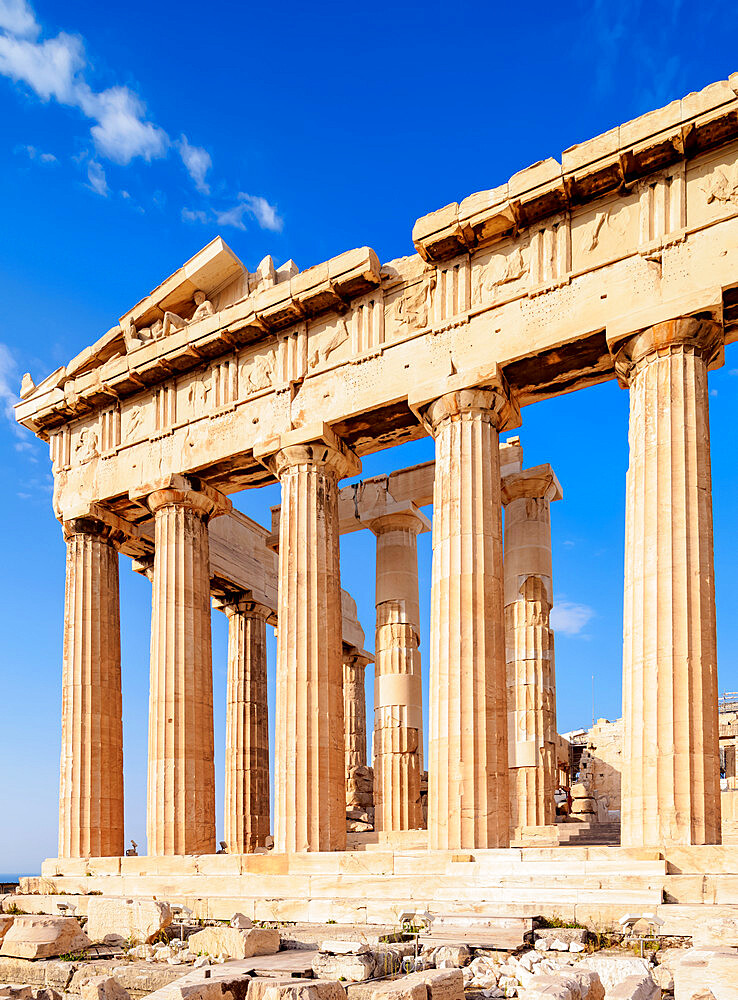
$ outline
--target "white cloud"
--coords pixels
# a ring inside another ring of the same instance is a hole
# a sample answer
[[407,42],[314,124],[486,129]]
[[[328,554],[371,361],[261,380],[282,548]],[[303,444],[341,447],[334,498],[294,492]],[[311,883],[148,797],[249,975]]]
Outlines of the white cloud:
[[62,32],[57,37],[40,42],[33,41],[7,34],[0,36],[0,73],[9,77],[16,82],[25,83],[44,101],[54,98],[61,104],[77,105],[76,89],[79,85],[77,75],[85,64],[83,46],[80,38]]
[[0,0],[0,28],[19,38],[31,38],[36,37],[40,29],[36,21],[33,11],[26,0]]
[[88,172],[89,187],[96,193],[106,198],[109,192],[109,190],[104,169],[99,162],[92,160],[88,163],[87,174]]
[[43,163],[50,163],[57,162],[57,158],[53,153],[40,152],[34,145],[26,145],[16,148],[15,152],[23,152],[32,160],[37,160]]
[[210,189],[205,179],[208,171],[212,166],[212,159],[209,153],[204,148],[191,145],[183,133],[177,145],[183,162],[198,190],[205,194],[209,194]]
[[0,342],[0,410],[11,426],[14,435],[21,439],[16,446],[16,450],[26,450],[31,447],[28,437],[28,432],[16,422],[14,414],[14,406],[19,400],[20,374],[14,357],[7,345]]
[[253,196],[242,192],[238,194],[239,203],[232,208],[216,214],[218,224],[224,226],[231,226],[243,230],[247,229],[244,220],[245,214],[253,217],[261,228],[277,232],[281,231],[283,227],[283,221],[277,213],[276,207],[272,205],[264,198],[260,196]]
[[203,210],[194,210],[183,208],[181,212],[181,217],[184,222],[192,223],[197,222],[205,224],[208,220],[208,214]]
[[135,157],[141,157],[147,161],[165,156],[170,141],[164,130],[143,119],[145,107],[141,99],[126,87],[113,87],[96,94],[84,85],[79,92],[80,106],[87,116],[98,121],[91,129],[91,134],[99,152],[109,160],[125,166]]
[[551,613],[551,627],[557,632],[569,636],[580,635],[587,624],[595,615],[594,609],[585,604],[562,600],[554,603]]

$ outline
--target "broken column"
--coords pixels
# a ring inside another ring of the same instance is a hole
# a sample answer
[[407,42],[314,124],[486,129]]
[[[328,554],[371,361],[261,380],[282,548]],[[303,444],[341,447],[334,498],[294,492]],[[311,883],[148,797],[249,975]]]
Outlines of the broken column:
[[361,470],[359,460],[326,428],[321,428],[320,439],[295,441],[295,434],[283,436],[281,447],[272,450],[269,446],[260,456],[279,479],[282,487],[278,569],[279,581],[275,771],[275,849],[280,852],[343,850],[346,842],[346,826],[341,599],[339,553],[338,480]]
[[344,732],[346,787],[346,806],[347,828],[349,832],[361,832],[374,828],[374,799],[372,787],[372,771],[367,765],[367,745],[365,679],[365,668],[370,659],[364,652],[344,643],[343,656]]
[[64,534],[67,546],[62,695],[62,736],[60,778],[59,857],[121,856],[124,851],[124,817],[118,549],[119,535],[106,524],[93,517],[81,517],[64,522]]
[[556,710],[553,632],[550,627],[550,614],[553,598],[550,517],[550,502],[563,496],[557,480],[549,464],[522,471],[522,449],[517,448],[520,454],[515,470],[502,477],[502,500],[505,507],[504,547],[505,593],[505,612],[511,813],[512,830],[555,824],[556,763],[555,758]]
[[431,612],[429,778],[429,840],[431,849],[492,848],[510,845],[505,646],[504,641],[502,541],[499,431],[517,425],[520,417],[501,373],[493,374],[486,389],[466,388],[448,392],[426,407],[417,404],[436,440],[433,524],[433,554]]
[[692,317],[657,324],[612,347],[619,379],[630,389],[629,464],[627,479],[624,607],[623,692],[624,731],[621,841],[625,846],[721,843],[715,604],[708,387],[707,368],[722,358],[723,330],[713,320]]
[[371,521],[370,526],[377,538],[376,575],[376,612],[374,726],[374,775],[375,829],[380,830],[420,829],[423,825],[420,798],[422,723],[422,689],[420,656],[417,536],[426,526],[426,520],[411,504],[404,510],[390,513]]
[[226,716],[224,834],[227,852],[235,854],[250,853],[264,846],[270,831],[270,800],[266,636],[266,623],[271,614],[271,610],[252,600],[242,592],[214,599],[214,605],[224,611],[228,618],[228,662]]
[[155,518],[155,550],[152,592],[152,606],[147,839],[149,855],[170,855],[212,853],[215,843],[212,668],[208,521],[231,506],[225,497],[193,478],[177,476],[162,488],[149,492],[146,501]]

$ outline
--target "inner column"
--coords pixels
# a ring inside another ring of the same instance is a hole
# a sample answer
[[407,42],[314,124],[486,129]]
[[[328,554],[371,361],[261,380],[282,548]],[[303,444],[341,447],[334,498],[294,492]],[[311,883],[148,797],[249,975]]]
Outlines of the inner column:
[[109,527],[94,518],[86,517],[64,522],[64,534],[67,546],[62,694],[62,727],[60,779],[59,857],[121,856],[124,852],[124,803],[118,551]]
[[550,627],[550,613],[552,605],[552,575],[550,502],[561,498],[561,489],[551,467],[544,465],[510,474],[502,478],[502,496],[505,507],[504,545],[505,611],[511,793],[511,829],[522,833],[522,828],[553,825],[555,821],[556,756],[556,701],[553,633]]
[[226,714],[224,836],[227,851],[234,854],[251,853],[264,846],[270,833],[270,812],[266,624],[271,613],[269,609],[252,601],[243,593],[230,598],[219,599],[214,602],[228,616],[228,662]]
[[626,846],[721,843],[716,644],[708,384],[708,364],[721,356],[723,337],[721,326],[710,320],[687,318],[658,324],[628,339],[615,355],[618,375],[630,388],[629,468],[627,473],[623,672],[624,752],[621,843]]
[[433,523],[430,676],[429,804],[429,842],[432,849],[489,848],[510,846],[506,679],[503,606],[503,584],[499,433],[520,419],[500,375],[491,389],[463,389],[445,394],[429,406],[425,415],[436,441]]
[[279,586],[275,768],[275,849],[279,852],[328,851],[346,849],[346,796],[343,703],[342,627],[339,552],[338,483],[342,477],[359,472],[360,462],[333,438],[331,444],[317,441],[282,448],[269,462],[282,485],[278,572]]
[[212,670],[208,520],[229,503],[214,490],[187,479],[181,488],[164,488],[151,493],[146,500],[155,518],[155,550],[152,590],[152,613],[147,837],[149,855],[175,855],[213,853],[215,846],[215,819]]
[[376,569],[376,596],[374,769],[375,830],[419,829],[423,826],[420,796],[420,748],[422,737],[422,688],[420,655],[417,536],[425,525],[423,519],[412,510],[385,515],[370,522],[370,526],[377,538]]

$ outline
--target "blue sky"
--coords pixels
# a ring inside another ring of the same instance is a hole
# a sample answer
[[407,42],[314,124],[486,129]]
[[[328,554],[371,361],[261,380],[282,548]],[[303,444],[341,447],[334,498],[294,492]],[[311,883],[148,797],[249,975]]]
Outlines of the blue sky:
[[[0,657],[1,793],[10,813],[0,827],[0,871],[37,871],[42,858],[56,853],[64,545],[50,505],[48,448],[14,425],[10,409],[26,369],[38,380],[107,330],[127,309],[219,232],[252,271],[265,254],[306,267],[354,246],[371,245],[384,261],[410,252],[414,219],[470,192],[496,186],[516,170],[738,70],[736,4],[632,0],[517,5],[426,2],[365,9],[346,4],[227,4],[132,0],[116,8],[88,1],[0,0],[0,419],[2,542]],[[613,383],[524,409],[525,464],[552,463],[566,495],[553,509],[559,723],[562,731],[590,723],[594,673],[596,716],[618,717],[620,708],[624,485],[627,462],[627,395]],[[738,348],[730,347],[722,370],[711,376],[720,689],[738,689],[738,621],[733,611],[733,569],[738,554],[732,505],[738,484],[732,426],[738,394]],[[127,835],[144,844],[150,584],[121,564]],[[358,602],[369,649],[373,644],[373,539],[357,533],[342,541],[343,580]],[[215,612],[213,636],[219,818],[222,794],[226,620]],[[426,440],[365,459],[364,474],[376,474],[433,457],[432,442]],[[420,539],[423,653],[428,649],[430,536]],[[278,489],[239,494],[236,504],[265,524]],[[273,677],[274,643],[270,637],[270,673]]]

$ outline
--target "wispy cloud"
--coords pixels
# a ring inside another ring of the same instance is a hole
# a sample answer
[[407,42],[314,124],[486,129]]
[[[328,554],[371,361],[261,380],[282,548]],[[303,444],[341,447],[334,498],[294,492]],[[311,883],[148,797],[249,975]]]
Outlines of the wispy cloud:
[[183,208],[181,212],[181,217],[184,222],[191,223],[199,222],[203,224],[207,223],[209,217],[206,211]]
[[57,162],[57,158],[54,154],[40,151],[33,145],[24,145],[16,148],[15,152],[20,152],[26,155],[31,160],[37,161],[46,164],[54,163]]
[[[13,355],[8,346],[0,342],[0,409],[2,414],[9,423],[12,433],[19,439],[15,446],[18,451],[30,450],[31,444],[28,434],[15,420],[14,406],[18,401],[18,394],[17,390],[20,383],[20,376],[17,364]],[[2,9],[0,5],[0,20],[2,16]]]
[[279,232],[283,229],[283,220],[278,214],[276,207],[272,205],[263,197],[240,192],[238,196],[238,204],[228,209],[216,213],[216,219],[219,225],[230,226],[243,230],[247,229],[245,221],[245,217],[252,217],[262,229]]
[[92,160],[88,163],[87,174],[88,172],[89,187],[96,193],[104,197],[108,196],[109,190],[104,169],[99,162]]
[[[62,31],[52,37],[44,37],[44,30],[28,0],[0,0],[0,74],[28,89],[43,102],[51,102],[77,109],[88,122],[91,147],[81,158],[87,165],[88,185],[96,194],[106,195],[110,192],[101,159],[125,167],[137,159],[147,162],[164,158],[172,150],[178,154],[196,189],[202,196],[209,197],[211,190],[208,176],[212,168],[212,155],[204,147],[192,143],[184,133],[174,140],[152,118],[143,99],[128,86],[115,85],[104,89],[95,89],[88,80],[90,66],[83,39],[79,34]],[[240,193],[235,208],[222,212],[211,208],[183,211],[183,221],[204,221],[200,217],[222,219],[222,224],[245,229],[245,217],[250,217],[263,229],[280,232],[283,224],[274,206],[261,196]],[[54,154],[38,154],[41,162],[53,162]],[[35,146],[25,147],[31,159],[36,157]]]
[[582,636],[582,632],[585,627],[595,616],[595,610],[586,604],[563,600],[555,601],[551,614],[551,626],[555,632],[570,636]]

